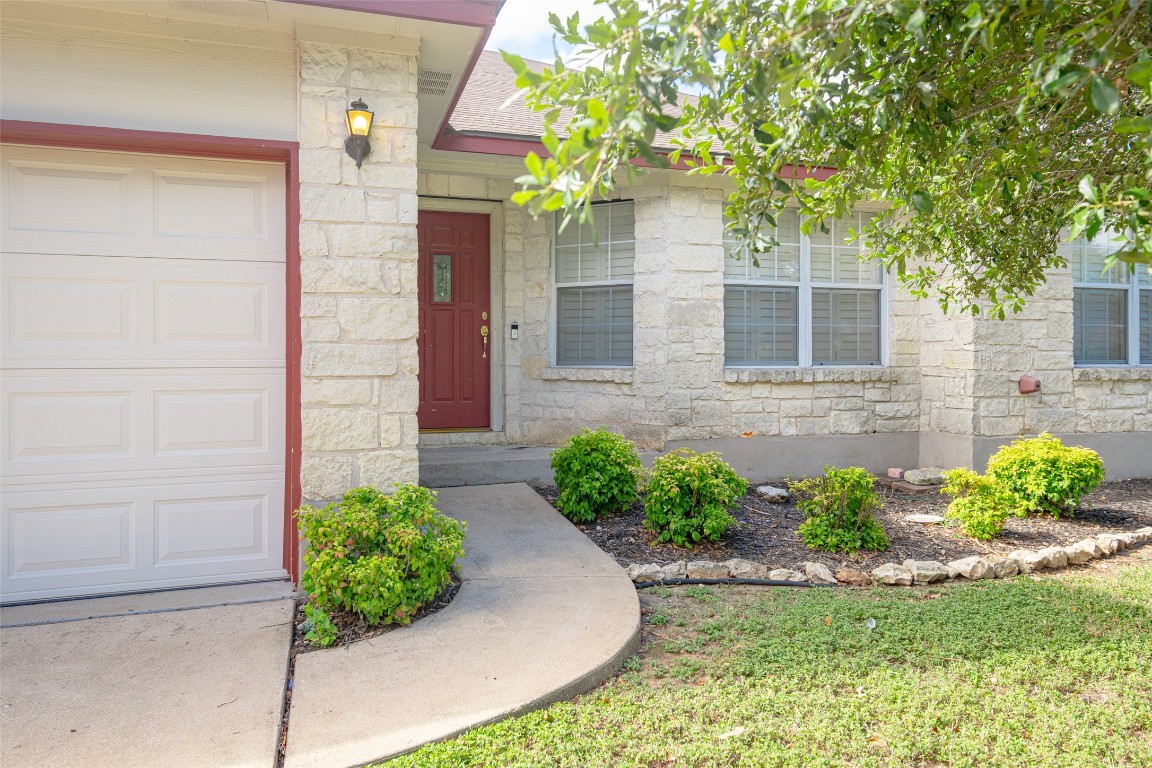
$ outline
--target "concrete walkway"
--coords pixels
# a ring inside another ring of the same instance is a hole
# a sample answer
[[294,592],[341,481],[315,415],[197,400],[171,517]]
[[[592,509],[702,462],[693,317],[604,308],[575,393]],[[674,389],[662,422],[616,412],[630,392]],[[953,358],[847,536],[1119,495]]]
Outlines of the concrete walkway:
[[415,624],[345,648],[301,654],[297,657],[285,768],[342,768],[395,756],[430,741],[447,738],[469,728],[567,698],[598,685],[612,675],[639,643],[639,606],[634,587],[620,567],[526,485],[516,484],[440,489],[439,509],[469,523],[460,592],[447,608]]
[[152,766],[268,768],[274,764],[291,632],[293,605],[291,584],[280,582],[18,606],[0,610],[0,703],[0,763],[7,768],[70,766],[121,768]]

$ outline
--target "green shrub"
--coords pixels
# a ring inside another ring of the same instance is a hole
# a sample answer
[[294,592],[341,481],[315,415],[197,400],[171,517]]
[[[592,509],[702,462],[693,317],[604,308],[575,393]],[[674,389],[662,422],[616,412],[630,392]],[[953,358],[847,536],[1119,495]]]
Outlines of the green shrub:
[[1017,440],[999,450],[989,459],[987,474],[1006,488],[1016,499],[1014,514],[1022,517],[1033,511],[1045,512],[1058,519],[1062,514],[1071,516],[1083,496],[1097,488],[1104,479],[1105,471],[1099,455],[1090,449],[1063,445],[1059,438],[1044,432],[1036,438]]
[[716,453],[697,454],[689,449],[679,449],[656,459],[648,479],[645,503],[646,526],[657,532],[657,540],[688,548],[701,541],[717,541],[735,521],[729,511],[747,491],[747,481],[741,477]]
[[590,522],[600,515],[621,511],[629,507],[638,497],[637,486],[643,470],[639,455],[631,441],[616,433],[601,428],[595,431],[585,429],[551,454],[551,465],[559,492],[557,506],[564,515],[578,523]]
[[991,477],[984,476],[965,468],[958,468],[944,472],[945,483],[941,490],[941,494],[947,494],[953,497],[947,509],[947,516],[959,521],[965,534],[979,540],[990,540],[1001,532],[1004,522],[1015,506],[1015,498],[1004,486]]
[[887,535],[873,515],[883,504],[873,488],[875,478],[866,470],[854,467],[842,469],[826,465],[824,475],[806,479],[792,486],[791,490],[798,498],[797,506],[805,515],[805,520],[799,527],[798,532],[808,547],[830,552],[855,552],[861,549],[880,551],[888,549],[890,545]]
[[370,486],[348,490],[340,503],[327,505],[323,510],[305,505],[297,513],[302,537],[308,541],[301,584],[316,608],[328,613],[334,610],[352,612],[362,617],[370,625],[410,622],[414,614],[450,582],[456,558],[463,555],[464,524],[439,513],[434,506],[435,495],[427,489],[404,484],[392,496]]

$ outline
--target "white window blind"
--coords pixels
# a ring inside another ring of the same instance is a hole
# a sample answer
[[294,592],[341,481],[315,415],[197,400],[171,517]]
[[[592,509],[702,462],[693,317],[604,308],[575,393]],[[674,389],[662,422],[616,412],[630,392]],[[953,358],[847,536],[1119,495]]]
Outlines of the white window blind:
[[725,239],[725,332],[726,364],[732,366],[877,365],[882,363],[883,299],[883,270],[878,263],[861,261],[862,243],[852,241],[852,231],[860,232],[872,214],[859,214],[827,223],[807,237],[801,233],[799,213],[788,209],[779,215],[775,234],[779,244],[766,253],[755,254],[758,264],[753,263],[753,256],[730,239]]
[[1116,263],[1110,269],[1104,270],[1105,258],[1120,247],[1111,233],[1100,233],[1093,240],[1079,239],[1071,244],[1070,268],[1074,285],[1074,362],[1078,365],[1152,365],[1152,279],[1146,267],[1138,266],[1134,272],[1122,263]]
[[556,364],[560,366],[631,366],[633,361],[633,284],[635,249],[633,204],[629,201],[595,205],[593,222],[582,224],[572,222],[563,232],[557,231],[554,260]]

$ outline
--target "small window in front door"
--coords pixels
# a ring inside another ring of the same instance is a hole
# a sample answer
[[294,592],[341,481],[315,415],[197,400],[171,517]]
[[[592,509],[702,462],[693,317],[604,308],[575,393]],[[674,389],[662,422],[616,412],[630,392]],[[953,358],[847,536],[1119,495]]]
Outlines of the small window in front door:
[[433,303],[450,303],[452,298],[451,254],[434,254],[433,259],[433,294],[432,299]]

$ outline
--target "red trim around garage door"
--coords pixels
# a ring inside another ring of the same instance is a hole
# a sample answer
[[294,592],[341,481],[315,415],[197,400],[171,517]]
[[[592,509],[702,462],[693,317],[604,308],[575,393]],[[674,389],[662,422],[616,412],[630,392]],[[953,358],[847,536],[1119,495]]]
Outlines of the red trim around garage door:
[[215,158],[280,162],[286,168],[286,415],[285,495],[284,526],[284,566],[296,583],[299,579],[299,539],[293,515],[301,500],[300,467],[301,440],[300,373],[301,344],[300,327],[299,179],[298,146],[297,142],[132,130],[126,129],[7,120],[0,120],[0,142],[53,147],[90,149]]

